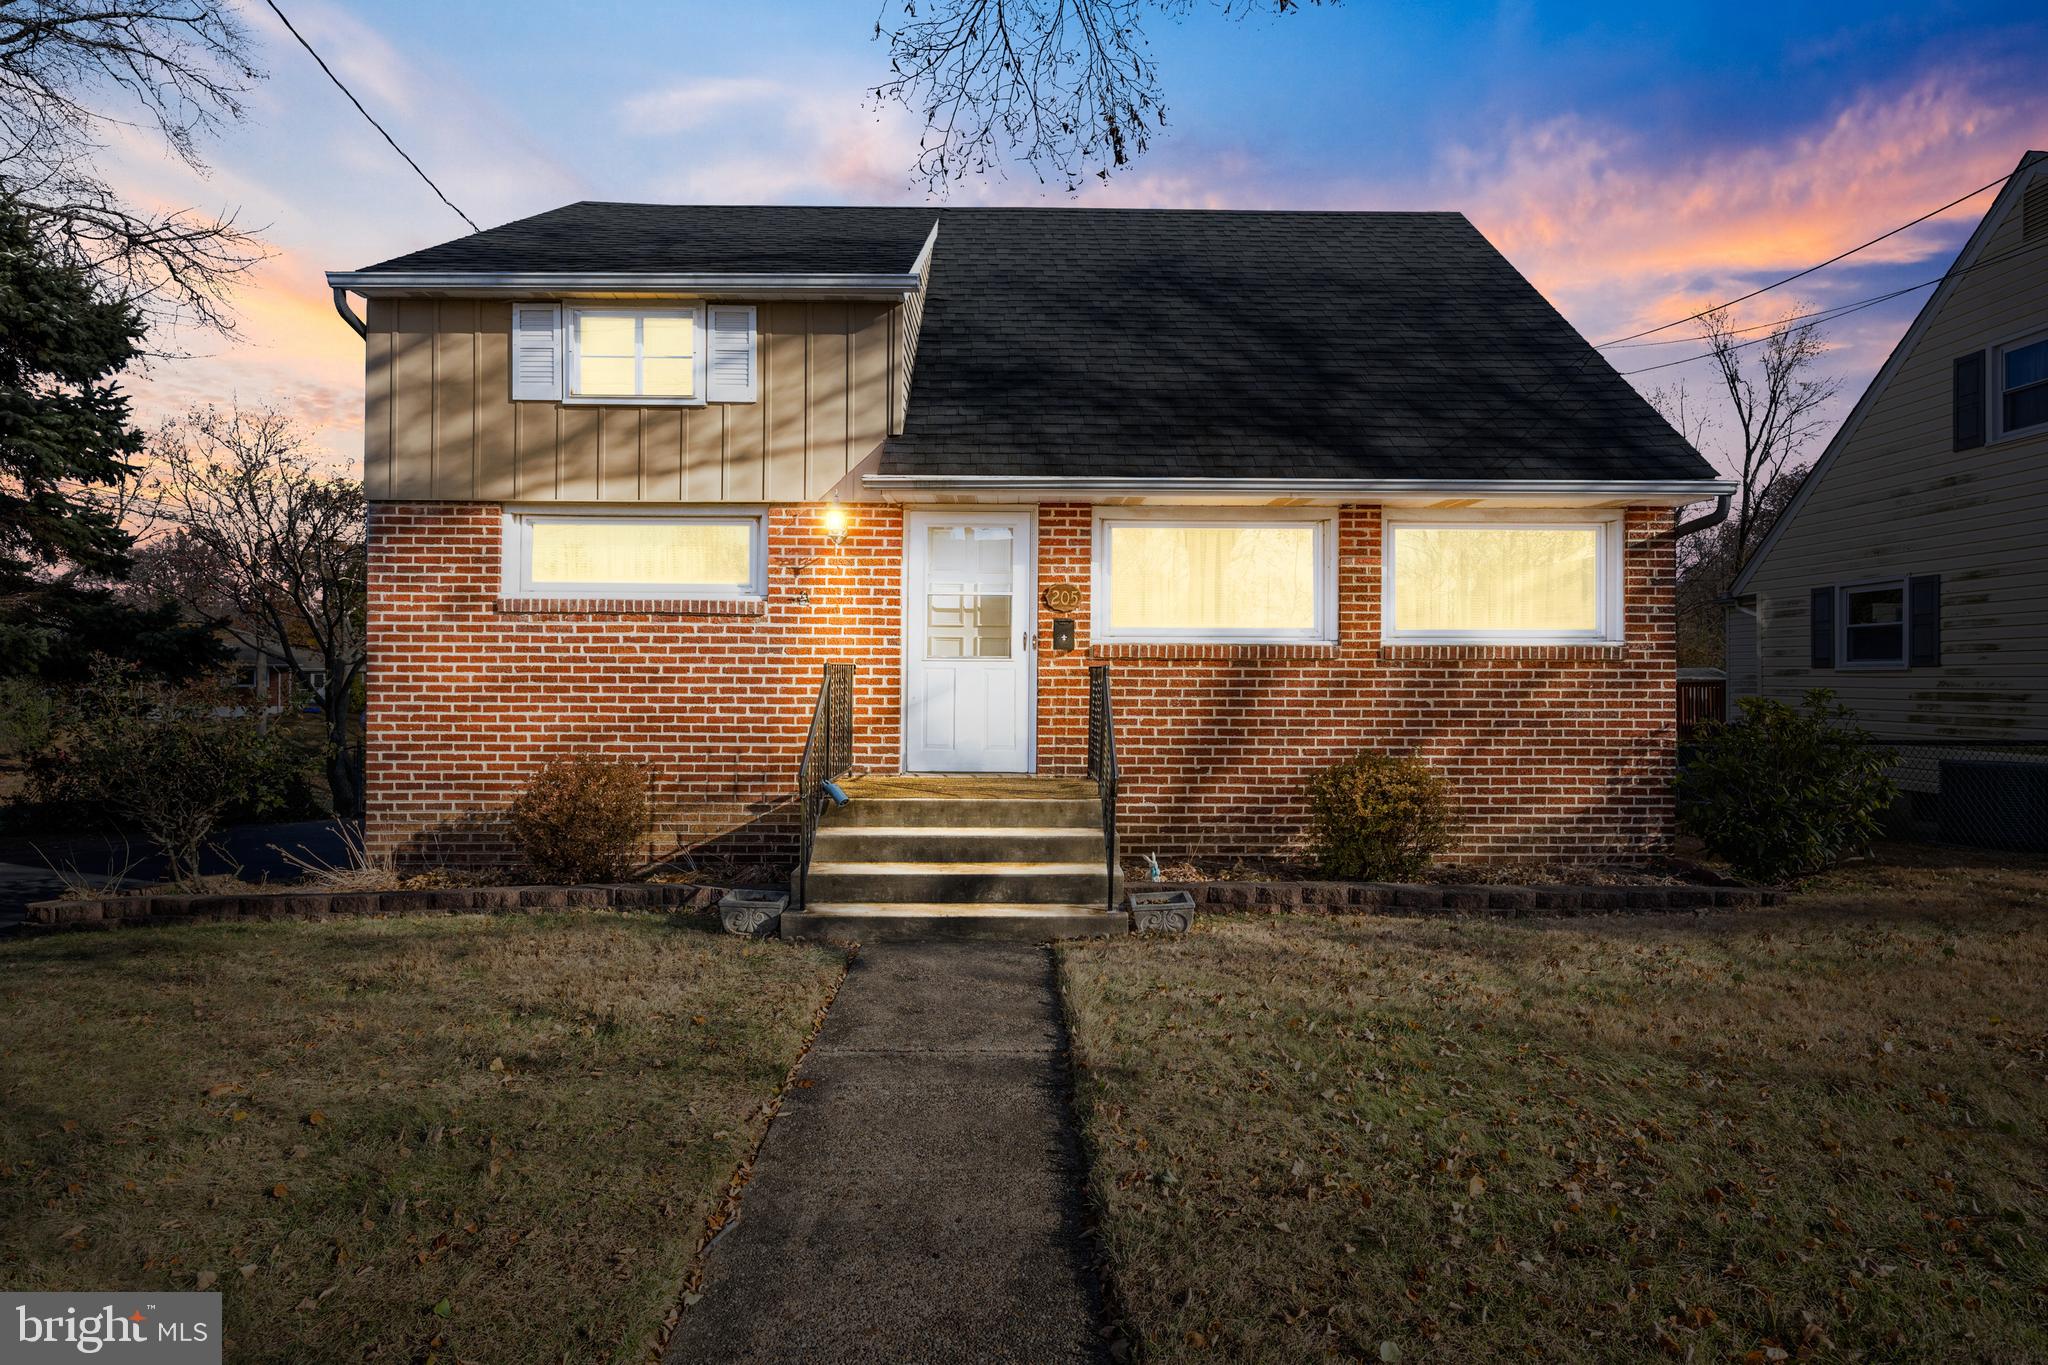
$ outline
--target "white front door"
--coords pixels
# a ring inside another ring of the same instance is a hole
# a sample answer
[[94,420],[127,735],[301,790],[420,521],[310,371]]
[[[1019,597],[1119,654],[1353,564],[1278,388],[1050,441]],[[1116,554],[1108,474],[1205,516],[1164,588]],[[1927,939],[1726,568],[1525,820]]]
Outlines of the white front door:
[[1029,512],[986,512],[963,509],[911,511],[906,524],[906,663],[905,696],[906,768],[914,772],[1029,772],[1033,761],[1033,735],[1035,590],[1033,515]]

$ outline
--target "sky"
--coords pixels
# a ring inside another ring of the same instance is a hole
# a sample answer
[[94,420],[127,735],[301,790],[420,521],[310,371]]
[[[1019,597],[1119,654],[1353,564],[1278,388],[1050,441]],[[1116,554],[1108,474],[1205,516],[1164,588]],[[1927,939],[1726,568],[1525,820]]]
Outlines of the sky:
[[[1461,210],[1593,342],[1671,320],[1824,259],[2008,173],[2027,147],[2048,147],[2048,14],[2037,4],[1857,4],[1399,5],[1350,0],[1281,16],[1227,17],[1213,0],[1192,0],[1179,20],[1154,12],[1145,26],[1165,93],[1168,127],[1142,158],[1110,181],[1072,195],[1021,167],[953,186],[945,202],[1170,207]],[[486,227],[582,199],[726,203],[933,203],[910,174],[919,124],[864,93],[887,69],[874,25],[903,0],[536,4],[463,0],[279,0],[300,30],[457,205]],[[105,169],[122,192],[149,205],[234,212],[273,252],[237,292],[238,338],[179,337],[186,358],[156,361],[133,386],[145,424],[199,402],[275,403],[299,414],[338,463],[360,462],[362,343],[335,314],[322,272],[360,267],[468,232],[400,160],[260,4],[242,9],[268,79],[250,91],[247,118],[210,144],[202,177],[136,134],[109,145]],[[1990,194],[1744,308],[1742,322],[1858,300],[1940,276],[1992,198]],[[1924,290],[1833,322],[1821,371],[1844,381],[1833,417],[1845,414],[1926,297]],[[1682,328],[1608,355],[1622,371],[1699,354]],[[1632,377],[1646,391],[1682,378],[1707,392],[1708,365],[1686,364]]]

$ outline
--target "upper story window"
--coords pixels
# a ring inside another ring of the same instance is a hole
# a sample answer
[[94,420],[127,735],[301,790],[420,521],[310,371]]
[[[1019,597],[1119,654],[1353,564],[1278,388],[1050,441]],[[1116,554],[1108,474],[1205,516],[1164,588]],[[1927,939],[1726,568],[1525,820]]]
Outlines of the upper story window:
[[1905,579],[1841,588],[1842,656],[1844,667],[1905,667],[1908,655],[1907,589]]
[[621,307],[612,305],[544,302],[515,304],[512,310],[511,390],[514,401],[639,405],[690,405],[757,402],[760,388],[757,310],[752,304],[676,302],[657,306]]
[[573,307],[567,310],[568,354],[568,394],[569,398],[694,401],[703,393],[702,307],[653,310],[628,310]]
[[2048,334],[1999,347],[1997,373],[1998,383],[1997,403],[2000,435],[2016,435],[2048,424]]
[[502,586],[507,597],[676,599],[765,597],[766,591],[765,514],[720,508],[637,509],[628,515],[609,511],[533,509],[506,513]]
[[1105,509],[1096,515],[1094,639],[1105,642],[1314,642],[1336,640],[1334,517],[1328,513],[1300,513],[1267,509],[1202,510]]
[[1389,513],[1384,557],[1383,636],[1393,642],[1578,643],[1622,639],[1621,537],[1619,517],[1570,518],[1557,515],[1475,514],[1468,516]]

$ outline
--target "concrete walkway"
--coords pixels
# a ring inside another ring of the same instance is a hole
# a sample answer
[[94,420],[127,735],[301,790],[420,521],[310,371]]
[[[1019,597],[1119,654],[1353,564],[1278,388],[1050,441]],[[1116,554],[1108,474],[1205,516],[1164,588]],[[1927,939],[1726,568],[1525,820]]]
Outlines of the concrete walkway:
[[810,1055],[763,1145],[737,1221],[712,1245],[700,1301],[683,1314],[666,1363],[885,1361],[1065,1362],[1102,1360],[1098,1305],[1079,1230],[1082,1171],[1065,1092],[1064,1042],[1049,951],[1038,946],[969,942],[879,944],[864,951],[851,970]]

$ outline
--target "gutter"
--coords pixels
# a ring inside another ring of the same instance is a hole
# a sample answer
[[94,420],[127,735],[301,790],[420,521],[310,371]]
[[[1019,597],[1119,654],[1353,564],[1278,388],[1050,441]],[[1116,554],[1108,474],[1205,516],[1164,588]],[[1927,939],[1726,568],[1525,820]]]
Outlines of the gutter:
[[1653,539],[1674,543],[1686,536],[1702,530],[1710,529],[1724,523],[1730,515],[1732,494],[1724,492],[1718,495],[1715,509],[1699,517],[1676,525]]
[[1582,480],[1303,479],[1187,477],[1135,478],[1089,476],[955,475],[868,474],[862,484],[877,492],[1086,493],[1101,496],[1143,496],[1168,493],[1316,497],[1363,495],[1513,496],[1566,495],[1575,497],[1720,499],[1722,517],[1735,486],[1732,482],[1711,480],[1586,481]]
[[326,279],[332,289],[351,291],[366,296],[435,293],[475,297],[639,293],[706,295],[740,295],[762,299],[830,297],[897,300],[919,288],[920,275],[915,272],[852,273],[558,272],[328,271]]
[[367,338],[367,328],[365,320],[353,310],[348,301],[346,288],[336,286],[332,290],[334,306],[341,317],[359,337]]

